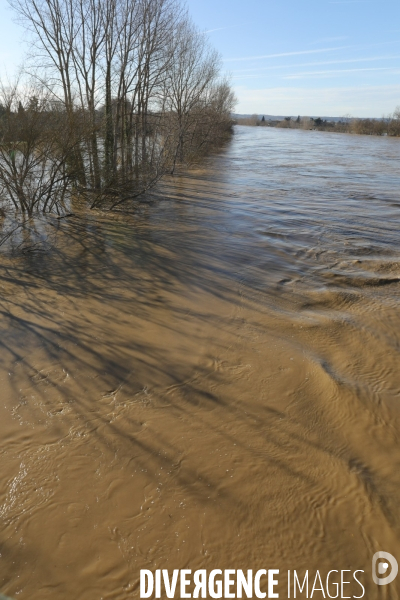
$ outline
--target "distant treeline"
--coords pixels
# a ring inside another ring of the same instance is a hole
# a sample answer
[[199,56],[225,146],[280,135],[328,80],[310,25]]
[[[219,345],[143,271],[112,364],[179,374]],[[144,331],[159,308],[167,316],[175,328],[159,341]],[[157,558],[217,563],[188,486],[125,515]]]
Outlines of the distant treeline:
[[241,125],[253,126],[276,127],[283,128],[324,131],[370,135],[386,136],[400,136],[400,107],[398,107],[393,114],[385,118],[379,119],[366,119],[346,117],[337,121],[330,121],[319,118],[304,117],[298,116],[297,118],[287,117],[282,120],[266,120],[264,117],[260,118],[257,114],[250,117],[238,118],[234,122]]

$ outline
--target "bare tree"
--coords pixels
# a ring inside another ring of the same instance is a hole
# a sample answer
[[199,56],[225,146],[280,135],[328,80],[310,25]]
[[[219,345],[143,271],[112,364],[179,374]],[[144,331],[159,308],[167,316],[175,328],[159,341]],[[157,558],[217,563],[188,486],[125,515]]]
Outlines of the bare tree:
[[183,162],[187,145],[199,124],[199,119],[203,109],[207,108],[209,101],[209,95],[215,85],[219,72],[220,57],[217,52],[209,47],[206,37],[197,31],[190,21],[186,18],[178,24],[176,31],[171,41],[170,53],[173,57],[166,81],[165,94],[169,110],[175,123],[176,137],[176,150],[172,168],[174,170],[177,160]]
[[73,151],[76,137],[70,131],[69,121],[65,112],[54,110],[49,104],[48,96],[42,94],[35,88],[30,90],[23,96],[19,93],[18,87],[4,88],[0,91],[1,102],[6,109],[0,120],[0,190],[3,203],[11,202],[15,208],[30,215],[35,211],[50,212],[64,207],[73,174],[68,166],[68,158]]
[[[55,106],[62,106],[62,126],[68,130],[64,170],[68,184],[89,200],[91,207],[106,205],[113,207],[134,197],[153,186],[166,172],[173,172],[178,162],[186,162],[203,153],[225,135],[230,127],[230,112],[235,101],[228,82],[219,80],[220,59],[217,53],[211,49],[204,35],[196,30],[178,0],[9,0],[31,34],[35,67],[34,74],[42,90],[46,89]],[[8,122],[15,125],[18,121],[14,118]],[[42,120],[46,111],[40,110]]]

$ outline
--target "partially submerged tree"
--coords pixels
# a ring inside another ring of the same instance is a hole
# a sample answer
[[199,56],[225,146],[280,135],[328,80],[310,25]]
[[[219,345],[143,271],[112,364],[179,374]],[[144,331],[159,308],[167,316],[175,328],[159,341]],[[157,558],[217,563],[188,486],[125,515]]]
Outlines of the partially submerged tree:
[[76,137],[71,129],[65,112],[55,111],[49,105],[47,96],[39,97],[27,92],[22,97],[16,86],[15,87],[0,89],[1,102],[6,109],[0,119],[0,193],[2,198],[11,201],[14,207],[30,215],[37,210],[47,212],[64,208],[66,198],[69,193],[71,180],[76,176],[69,164],[69,160],[75,149]]
[[210,47],[204,35],[198,32],[177,0],[9,0],[26,28],[30,31],[35,59],[34,75],[42,90],[47,90],[47,106],[61,106],[62,124],[68,132],[68,151],[65,156],[68,185],[90,201],[91,206],[116,206],[146,191],[167,172],[173,172],[177,163],[190,162],[214,146],[231,128],[230,113],[235,102],[228,81],[219,81],[220,58]]

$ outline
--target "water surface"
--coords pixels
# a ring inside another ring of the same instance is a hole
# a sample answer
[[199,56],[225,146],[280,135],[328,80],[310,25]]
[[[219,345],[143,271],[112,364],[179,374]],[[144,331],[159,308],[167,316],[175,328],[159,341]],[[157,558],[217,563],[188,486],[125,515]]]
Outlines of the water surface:
[[125,600],[138,597],[139,569],[207,568],[320,570],[325,576],[330,569],[364,569],[367,599],[399,597],[399,586],[391,585],[390,596],[372,583],[370,568],[373,553],[381,549],[400,557],[400,310],[399,214],[400,208],[400,143],[393,139],[237,126],[231,144],[201,167],[165,181],[159,198],[127,215],[78,212],[72,218],[37,222],[42,241],[17,232],[12,252],[5,244],[1,249],[0,286],[1,299],[0,426],[1,439],[0,532],[0,591],[24,600]]

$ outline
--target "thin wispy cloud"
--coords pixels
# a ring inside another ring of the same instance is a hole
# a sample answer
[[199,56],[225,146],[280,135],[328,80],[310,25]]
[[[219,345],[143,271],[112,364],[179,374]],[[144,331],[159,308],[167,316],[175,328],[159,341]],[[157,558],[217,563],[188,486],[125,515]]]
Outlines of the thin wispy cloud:
[[361,72],[384,71],[389,71],[393,74],[400,74],[400,68],[386,67],[372,67],[370,68],[348,69],[343,69],[319,71],[312,71],[283,76],[283,79],[300,79],[306,77],[328,77],[341,75],[345,74]]
[[329,1],[328,4],[351,4],[360,3],[364,4],[367,3],[371,3],[371,0],[331,0],[333,1]]
[[218,28],[207,30],[203,33],[211,33],[217,31],[226,30],[224,29],[228,29],[231,27],[220,27]]
[[210,33],[217,31],[225,30],[240,27],[238,26],[243,26],[249,23],[240,23],[242,24],[237,24],[233,25],[220,27],[204,31],[205,34]]
[[255,73],[254,77],[259,75],[257,74],[263,71],[286,69],[293,68],[315,66],[323,66],[341,64],[348,64],[364,62],[370,62],[384,60],[396,60],[400,59],[400,55],[391,55],[389,56],[377,56],[360,58],[323,61],[318,61],[303,63],[280,65],[272,65],[265,67],[254,67],[247,69],[236,69],[232,72],[234,77],[240,77],[242,73]]
[[369,48],[396,44],[400,43],[400,40],[391,40],[393,41],[381,42],[372,44],[362,45],[353,45],[341,46],[317,49],[313,50],[306,50],[289,52],[273,54],[254,56],[241,57],[231,58],[224,59],[224,62],[244,61],[277,58],[291,56],[298,56],[305,55],[322,53],[347,49],[352,49],[365,50]]
[[321,49],[297,51],[264,55],[245,57],[241,57],[224,59],[226,62],[239,61],[258,60],[263,59],[283,57],[292,56],[296,56],[321,53],[351,48],[353,46],[342,46],[338,47],[333,47]]
[[[367,58],[351,58],[343,60],[324,60],[313,62],[301,63],[286,65],[271,65],[267,67],[254,67],[250,69],[235,69],[232,74],[232,79],[254,79],[268,76],[267,71],[279,71],[289,69],[296,69],[304,67],[319,67],[331,65],[351,64],[365,62],[370,62],[382,60],[400,60],[400,54],[392,56],[371,56]],[[251,72],[251,76],[247,74]]]

